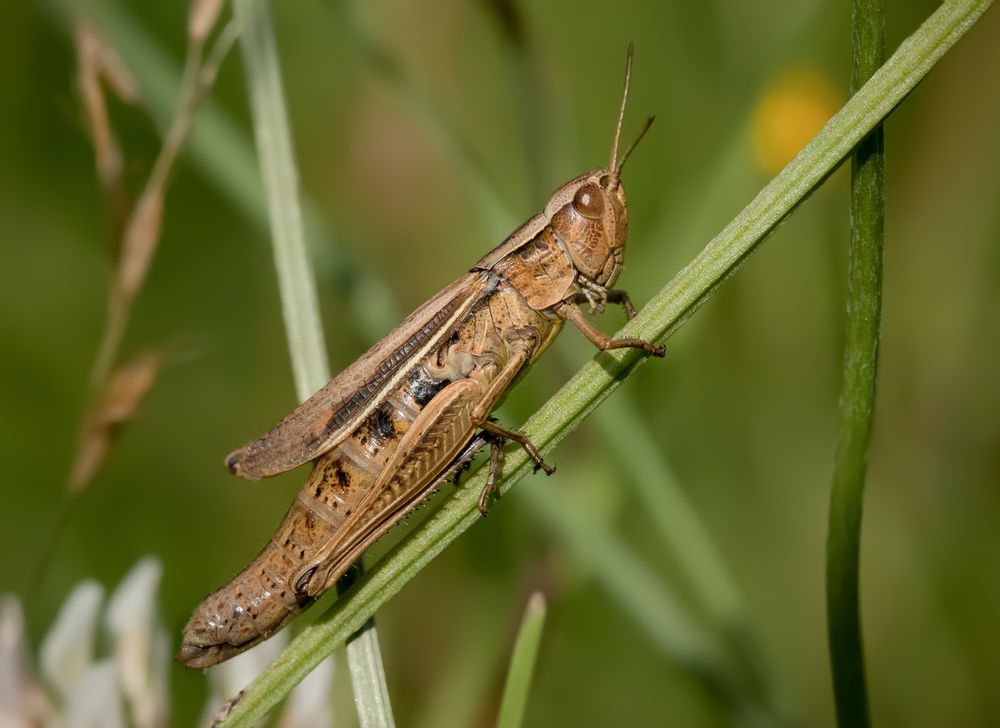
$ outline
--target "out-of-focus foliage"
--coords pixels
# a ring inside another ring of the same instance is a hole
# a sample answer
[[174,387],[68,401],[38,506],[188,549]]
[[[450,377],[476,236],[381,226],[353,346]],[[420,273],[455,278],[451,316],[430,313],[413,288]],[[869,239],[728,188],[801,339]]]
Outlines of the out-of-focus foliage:
[[[371,302],[380,310],[408,311],[461,272],[521,219],[535,212],[558,183],[607,159],[627,41],[637,44],[627,137],[649,112],[658,120],[626,170],[632,232],[622,284],[640,304],[694,254],[757,190],[808,126],[845,97],[849,73],[848,8],[842,3],[519,3],[512,22],[502,3],[358,3],[353,17],[337,1],[273,6],[304,190],[330,231],[315,250],[332,369],[342,368],[383,332],[359,325],[343,292],[364,290],[357,276],[380,277],[395,300]],[[1000,528],[1000,377],[1000,141],[1000,15],[994,10],[946,57],[887,123],[887,234],[882,358],[862,557],[863,612],[874,722],[886,725],[988,724],[1000,720],[1000,626]],[[826,509],[836,426],[847,236],[846,174],[838,172],[675,338],[665,361],[650,363],[616,395],[661,449],[733,574],[764,662],[804,725],[832,722],[822,594]],[[134,308],[123,350],[126,356],[168,345],[177,352],[122,432],[105,467],[71,513],[45,579],[24,612],[36,646],[68,592],[85,575],[115,585],[141,554],[156,553],[163,563],[161,613],[175,639],[196,601],[243,566],[269,536],[302,480],[301,471],[264,483],[242,483],[224,472],[222,455],[266,428],[295,404],[271,259],[263,228],[191,154],[182,159],[166,196],[159,250]],[[637,497],[631,473],[595,427],[586,425],[555,452],[556,476],[526,481],[380,613],[380,632],[396,716],[406,726],[489,724],[495,717],[513,636],[528,593],[543,590],[549,611],[525,723],[723,725],[730,716],[700,682],[669,660],[555,534],[543,529],[522,489],[547,488],[590,512],[662,580],[690,597],[686,582]],[[104,314],[113,243],[74,78],[75,50],[60,2],[0,9],[1,115],[0,430],[4,522],[0,534],[0,591],[28,592],[62,506]],[[162,50],[180,70],[188,20],[182,5],[102,1],[139,24],[129,43]],[[139,189],[159,148],[157,128],[142,107],[108,101],[130,190]],[[503,421],[517,425],[565,379],[581,351],[561,341],[503,406]],[[250,142],[242,71],[234,54],[222,68],[213,100]],[[194,722],[206,696],[206,678],[178,667],[171,676],[174,722]],[[890,50],[936,7],[926,1],[892,4],[888,43]],[[365,49],[362,33],[389,49],[401,64],[395,71]],[[345,273],[334,245],[349,251],[358,271]],[[345,701],[336,718],[348,724],[354,711]],[[615,311],[602,324],[610,332],[622,320]]]

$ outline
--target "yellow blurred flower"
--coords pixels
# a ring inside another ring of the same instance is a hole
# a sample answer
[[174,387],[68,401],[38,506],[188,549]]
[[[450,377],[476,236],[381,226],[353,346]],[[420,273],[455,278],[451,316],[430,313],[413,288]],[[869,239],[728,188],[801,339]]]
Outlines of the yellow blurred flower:
[[756,160],[763,170],[772,175],[780,171],[820,129],[840,106],[840,95],[827,77],[815,71],[806,69],[797,69],[785,73],[775,79],[762,94],[754,113],[752,124],[753,146]]

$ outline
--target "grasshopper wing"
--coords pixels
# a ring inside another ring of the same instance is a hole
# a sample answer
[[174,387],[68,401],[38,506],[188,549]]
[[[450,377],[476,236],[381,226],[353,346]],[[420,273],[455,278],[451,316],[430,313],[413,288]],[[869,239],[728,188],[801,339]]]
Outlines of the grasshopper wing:
[[450,384],[432,399],[406,432],[370,490],[349,517],[292,580],[300,597],[317,597],[330,587],[361,555],[373,542],[401,520],[434,491],[442,473],[468,443],[479,423],[473,417],[473,411],[483,398],[482,387],[473,379],[461,379]]
[[492,277],[479,270],[462,277],[427,301],[409,316],[394,330],[261,437],[227,456],[226,463],[230,470],[241,477],[254,480],[268,477],[287,471],[324,454],[348,436],[378,404],[382,397],[405,377],[415,363],[437,347],[490,288]]

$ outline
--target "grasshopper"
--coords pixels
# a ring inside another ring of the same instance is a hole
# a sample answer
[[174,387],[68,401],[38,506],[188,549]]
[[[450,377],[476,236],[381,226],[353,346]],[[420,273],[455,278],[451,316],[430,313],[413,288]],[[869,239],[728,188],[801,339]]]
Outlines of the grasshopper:
[[608,303],[621,304],[630,319],[636,312],[625,292],[610,289],[621,272],[627,231],[627,202],[621,182],[622,167],[651,124],[652,116],[619,160],[619,144],[631,77],[632,46],[628,51],[623,94],[608,166],[581,174],[555,190],[542,211],[523,224],[464,275],[414,311],[401,324],[264,435],[227,456],[226,464],[235,475],[252,480],[270,477],[315,459],[314,469],[275,534],[250,565],[203,601],[186,625],[178,660],[190,667],[211,667],[273,635],[335,584],[370,545],[432,495],[442,480],[466,462],[481,445],[490,444],[488,477],[477,503],[484,516],[502,468],[506,440],[519,444],[546,474],[553,471],[526,436],[492,421],[489,415],[568,321],[601,350],[633,347],[662,358],[663,348],[637,338],[611,339],[585,317],[581,304],[596,314]]

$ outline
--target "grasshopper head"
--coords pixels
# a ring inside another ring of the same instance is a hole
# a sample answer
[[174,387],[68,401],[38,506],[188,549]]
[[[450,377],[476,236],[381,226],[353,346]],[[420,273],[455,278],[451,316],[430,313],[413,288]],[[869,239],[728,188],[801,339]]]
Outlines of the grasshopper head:
[[550,198],[544,209],[545,216],[566,247],[574,265],[582,275],[601,286],[612,286],[622,268],[628,223],[626,196],[621,181],[621,173],[625,162],[652,123],[654,117],[649,117],[641,132],[619,160],[618,153],[621,130],[626,106],[631,72],[632,44],[628,48],[624,90],[608,168],[591,171],[577,177],[560,187]]
[[554,193],[545,207],[545,216],[564,244],[574,265],[583,276],[603,286],[612,286],[621,269],[627,232],[627,204],[623,186],[619,183],[611,186],[611,176],[605,168],[585,173],[565,184]]

